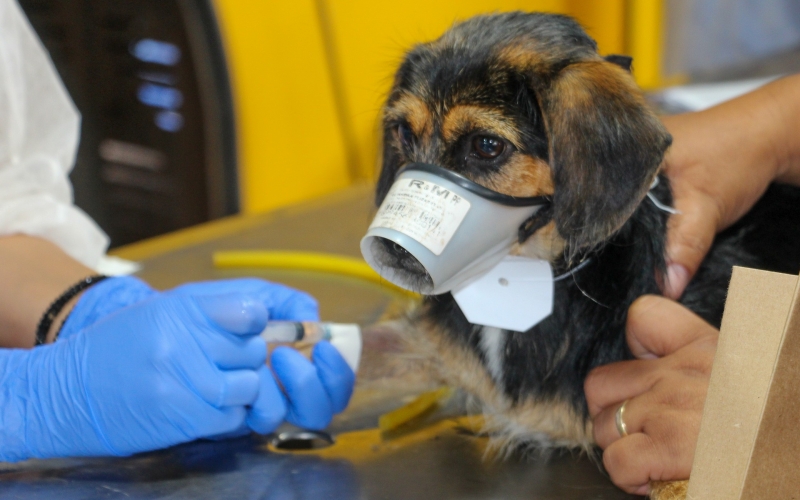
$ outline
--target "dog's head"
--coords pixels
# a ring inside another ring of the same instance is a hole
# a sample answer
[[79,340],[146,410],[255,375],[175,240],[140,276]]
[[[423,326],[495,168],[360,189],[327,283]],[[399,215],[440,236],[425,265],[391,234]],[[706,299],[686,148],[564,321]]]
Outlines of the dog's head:
[[[475,17],[452,28],[437,40],[411,49],[399,69],[384,109],[382,170],[377,187],[377,204],[384,199],[400,167],[415,162],[441,165],[497,192],[520,197],[547,195],[553,200],[550,210],[540,211],[545,220],[531,221],[520,232],[520,253],[533,246],[533,255],[554,260],[566,249],[573,254],[602,243],[625,223],[644,196],[672,139],[647,105],[629,72],[630,60],[623,57],[600,57],[595,43],[573,19],[559,15],[517,12]],[[396,245],[386,244],[392,265],[413,271],[416,260]]]

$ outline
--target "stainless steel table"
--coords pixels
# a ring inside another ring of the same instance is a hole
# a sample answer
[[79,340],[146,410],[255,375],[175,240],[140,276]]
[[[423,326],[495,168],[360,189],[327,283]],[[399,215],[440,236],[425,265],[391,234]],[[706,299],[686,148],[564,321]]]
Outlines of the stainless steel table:
[[[376,429],[379,415],[398,407],[424,389],[424,383],[410,385],[406,379],[370,378],[369,372],[359,380],[351,407],[335,419],[329,430],[336,443],[328,447],[309,450],[276,449],[268,437],[252,436],[226,441],[200,441],[157,452],[126,458],[36,460],[18,464],[0,464],[0,498],[55,498],[59,499],[120,498],[194,499],[199,498],[276,499],[472,499],[634,499],[615,488],[588,457],[568,454],[498,460],[486,458],[486,440],[462,417],[457,398],[404,429],[385,434]],[[311,203],[266,215],[234,217],[119,249],[117,255],[142,262],[143,270],[138,274],[157,288],[167,288],[186,281],[239,276],[259,276],[307,290],[320,300],[322,319],[370,325],[407,300],[397,293],[357,279],[314,273],[257,269],[219,270],[213,267],[211,257],[215,250],[273,249],[315,251],[358,256],[358,241],[366,229],[372,212],[369,187],[355,187]],[[371,338],[367,329],[362,367],[379,364],[385,346]]]

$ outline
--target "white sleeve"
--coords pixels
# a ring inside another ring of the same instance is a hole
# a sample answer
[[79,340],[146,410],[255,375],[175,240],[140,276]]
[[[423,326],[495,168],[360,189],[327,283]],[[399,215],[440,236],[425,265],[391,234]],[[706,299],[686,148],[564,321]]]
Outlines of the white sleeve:
[[72,188],[67,176],[74,163],[79,136],[80,117],[43,46],[15,0],[0,0],[0,236],[21,233],[40,237],[52,241],[71,256],[89,267],[95,268],[108,245],[108,238],[92,219],[73,204]]

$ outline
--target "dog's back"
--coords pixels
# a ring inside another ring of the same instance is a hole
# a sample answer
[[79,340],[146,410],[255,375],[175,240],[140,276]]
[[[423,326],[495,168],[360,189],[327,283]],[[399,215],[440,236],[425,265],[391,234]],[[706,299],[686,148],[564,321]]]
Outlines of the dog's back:
[[681,298],[681,302],[716,327],[720,326],[728,284],[733,266],[748,267],[783,273],[800,274],[800,187],[785,185],[773,184],[752,209],[740,220],[717,236],[712,247],[696,275]]

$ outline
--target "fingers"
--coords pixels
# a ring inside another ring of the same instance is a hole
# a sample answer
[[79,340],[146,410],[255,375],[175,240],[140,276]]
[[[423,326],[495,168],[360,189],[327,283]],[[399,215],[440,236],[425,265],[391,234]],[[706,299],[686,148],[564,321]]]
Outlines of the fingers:
[[651,438],[645,434],[637,433],[612,443],[603,453],[603,463],[613,482],[622,489],[630,493],[641,493],[643,488],[646,489],[652,475],[658,477],[662,475],[658,471],[663,460]]
[[608,406],[613,405],[648,391],[659,380],[653,366],[654,361],[634,360],[605,365],[594,369],[587,377],[584,384],[585,393],[590,414],[593,419]]
[[231,337],[220,335],[209,335],[205,336],[197,336],[196,340],[208,357],[215,363],[218,368],[225,370],[246,369],[256,370],[266,363],[267,345],[263,338],[256,336],[248,338]]
[[259,386],[259,390],[257,398],[250,409],[246,421],[247,425],[255,432],[262,434],[267,434],[274,431],[286,416],[288,410],[286,400],[273,377],[272,371],[265,365],[258,370]]
[[616,423],[616,418],[620,407],[625,403],[625,409],[623,415],[623,421],[625,424],[626,432],[630,435],[641,432],[643,423],[641,419],[643,413],[640,408],[641,398],[633,398],[631,399],[626,399],[625,402],[608,406],[595,416],[593,420],[593,432],[596,444],[602,448],[605,449],[614,442],[623,438],[618,429]]
[[193,376],[192,384],[198,395],[208,403],[217,408],[250,405],[255,401],[259,393],[260,385],[259,375],[253,370],[241,370],[225,371],[217,370],[214,366],[207,370],[197,370],[198,375]]
[[281,391],[273,377],[273,373],[265,366],[259,370],[260,387],[257,399],[253,404],[247,419],[247,424],[253,431],[263,434],[273,432],[284,419],[298,426],[310,429],[321,429],[327,426],[335,413],[342,412],[350,400],[356,376],[336,349],[327,342],[320,342],[314,349],[312,354],[313,364],[297,351],[286,347],[279,347],[273,352],[271,363],[275,376],[283,387],[285,395]]
[[302,321],[317,321],[319,318],[318,305],[315,299],[306,293],[278,284],[270,284],[269,295],[265,298],[271,319],[279,320]]
[[203,313],[214,325],[227,332],[239,335],[252,335],[260,333],[266,326],[269,316],[264,304],[252,295],[234,292],[225,294],[194,297],[196,302]]
[[220,369],[238,369],[247,368],[255,370],[264,364],[266,359],[266,345],[264,340],[256,335],[264,329],[268,314],[262,302],[252,295],[233,292],[221,295],[197,296],[193,298],[205,318],[210,329],[195,329],[190,333],[208,358],[214,361]]
[[288,404],[287,420],[294,424],[308,429],[319,430],[325,428],[331,421],[333,414],[333,406],[326,390],[319,378],[317,370],[312,363],[295,350],[285,347],[278,347],[272,352],[271,363],[274,372],[284,389]]
[[629,308],[626,327],[627,342],[634,356],[640,359],[651,359],[668,355],[706,335],[718,335],[717,330],[687,308],[671,300],[656,296],[649,295],[640,297]]
[[691,471],[699,424],[699,419],[692,421],[681,419],[681,413],[669,412],[658,422],[647,427],[652,427],[652,432],[636,433],[615,441],[606,448],[603,455],[603,463],[613,482],[622,489],[632,493],[642,494],[647,491],[647,484],[653,480],[666,481],[688,479]]
[[680,213],[671,216],[668,225],[666,254],[668,263],[667,274],[664,284],[664,295],[673,299],[678,299],[683,293],[691,278],[696,272],[705,256],[710,248],[720,223],[720,215],[719,210],[715,203],[708,199],[707,195],[695,194],[683,196],[676,189],[675,200],[675,207]]
[[[193,415],[192,422],[194,437],[210,437],[228,435],[232,435],[239,432],[247,416],[247,412],[243,406],[231,406],[212,410],[198,408],[196,415]],[[180,408],[186,412],[191,406],[184,406]],[[200,419],[196,418],[197,415],[203,415]]]
[[280,284],[272,283],[258,278],[241,278],[235,279],[189,283],[172,289],[176,293],[200,296],[217,295],[237,292],[257,296],[267,308],[271,319],[281,320],[313,321],[318,319],[318,308],[316,300],[308,294]]
[[320,342],[315,347],[312,354],[312,358],[322,384],[325,389],[332,404],[333,413],[339,413],[345,409],[352,394],[355,382],[355,374],[336,348],[327,342]]

